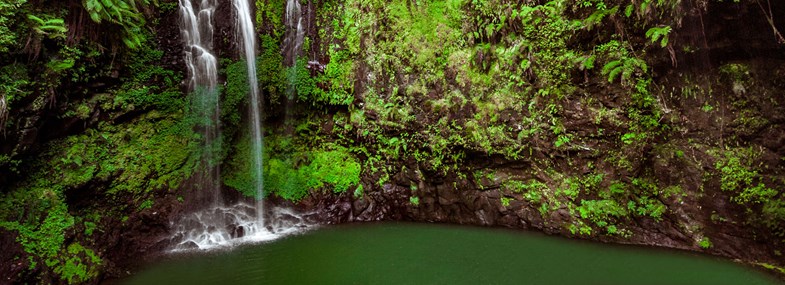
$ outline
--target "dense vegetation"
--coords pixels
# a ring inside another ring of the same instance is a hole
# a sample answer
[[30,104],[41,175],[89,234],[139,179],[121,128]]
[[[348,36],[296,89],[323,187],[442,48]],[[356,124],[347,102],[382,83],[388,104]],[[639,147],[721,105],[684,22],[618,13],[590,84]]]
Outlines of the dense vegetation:
[[[757,84],[745,64],[729,63],[720,67],[717,75],[685,75],[683,80],[696,80],[706,85],[675,90],[665,82],[655,82],[654,64],[663,65],[661,57],[666,57],[671,68],[697,48],[684,41],[677,47],[670,38],[687,13],[702,13],[709,1],[693,3],[691,7],[677,1],[616,2],[612,1],[552,1],[534,2],[434,1],[429,3],[358,1],[341,3],[325,3],[317,17],[317,46],[306,47],[305,54],[317,54],[328,61],[325,72],[312,78],[300,63],[278,73],[299,75],[292,81],[300,102],[323,108],[343,105],[345,110],[325,115],[336,125],[314,136],[310,128],[297,126],[304,145],[320,144],[323,136],[348,147],[364,160],[364,171],[380,186],[403,168],[414,166],[432,176],[453,176],[481,187],[483,178],[503,187],[502,205],[509,205],[513,199],[538,204],[543,218],[565,207],[571,218],[565,226],[571,233],[584,235],[601,234],[628,236],[632,233],[623,227],[626,220],[644,216],[659,222],[668,212],[668,204],[682,203],[688,194],[683,181],[665,181],[644,164],[654,156],[668,166],[693,167],[708,181],[719,178],[730,199],[750,210],[749,224],[765,224],[782,240],[782,167],[781,161],[768,166],[755,162],[763,150],[749,146],[741,135],[683,142],[681,132],[686,126],[667,106],[701,99],[704,112],[711,112],[717,99],[738,101],[733,107],[725,105],[716,107],[738,112],[733,122],[760,130],[771,125],[749,108],[759,100],[735,91],[713,96],[705,90],[734,90]],[[497,178],[493,169],[473,169],[472,159],[484,156],[531,163],[528,173]],[[706,152],[717,169],[691,166],[685,152]],[[284,30],[275,13],[259,15],[260,26],[272,31]],[[263,77],[262,82],[274,82],[291,76],[277,75]],[[280,62],[277,52],[269,58],[263,55],[261,62]],[[697,227],[696,244],[708,242]],[[691,193],[699,197],[705,195],[702,185]],[[313,116],[302,118],[301,126],[314,122]],[[261,11],[273,9],[265,2],[257,4]],[[357,95],[348,101],[344,90]],[[766,176],[762,168],[777,168]],[[411,201],[418,201],[415,188]],[[357,83],[336,85],[335,81]],[[282,97],[272,91],[268,97]],[[408,162],[394,165],[390,161]]]
[[[25,256],[16,256],[40,282],[83,283],[97,278],[103,264],[100,243],[107,224],[123,224],[130,214],[153,204],[155,191],[177,188],[180,182],[192,174],[199,163],[193,157],[197,151],[191,121],[182,109],[187,103],[178,86],[182,74],[156,65],[163,55],[151,40],[151,30],[142,28],[146,20],[141,10],[153,8],[147,4],[121,1],[88,1],[83,4],[55,1],[43,3],[20,1],[3,1],[2,23],[7,39],[3,44],[1,85],[5,88],[0,96],[0,114],[5,145],[12,144],[0,156],[4,184],[0,225],[17,233],[17,240],[24,248]],[[37,134],[47,139],[26,138],[25,131],[44,131],[51,121],[67,122],[64,130],[53,129],[54,134]],[[99,198],[86,204],[72,204],[83,197],[93,195]],[[15,144],[26,139],[36,140],[33,145]]]
[[[498,205],[511,211],[530,206],[566,235],[625,241],[637,234],[641,223],[674,224],[685,232],[693,249],[713,250],[717,228],[741,226],[758,240],[780,249],[785,241],[785,149],[760,138],[781,135],[785,119],[770,111],[781,110],[785,70],[781,57],[766,66],[744,57],[696,62],[712,49],[704,42],[715,34],[698,36],[690,29],[697,18],[709,20],[710,7],[752,9],[763,17],[766,40],[781,53],[782,45],[774,11],[757,0],[628,1],[610,0],[492,1],[467,0],[393,1],[359,0],[302,2],[316,12],[307,15],[306,40],[294,64],[286,64],[281,49],[288,32],[283,20],[285,1],[257,0],[258,77],[265,100],[265,196],[298,202],[323,192],[360,198],[394,183],[409,189],[408,207],[423,208],[435,203],[423,185],[429,181],[449,181],[451,191],[499,191]],[[164,39],[176,33],[177,1],[120,0],[102,1],[0,0],[0,205],[0,233],[12,235],[22,250],[12,261],[23,265],[12,278],[40,283],[80,283],[94,281],[107,267],[107,238],[130,227],[130,220],[173,195],[180,204],[193,192],[188,179],[216,161],[200,161],[203,146],[197,108],[181,85],[185,74],[179,60],[181,43]],[[247,85],[244,63],[230,51],[223,51],[221,101],[220,162],[225,188],[253,197],[251,150],[246,125]],[[421,184],[395,181],[396,175],[414,171]],[[783,271],[784,264],[766,260],[746,260]]]

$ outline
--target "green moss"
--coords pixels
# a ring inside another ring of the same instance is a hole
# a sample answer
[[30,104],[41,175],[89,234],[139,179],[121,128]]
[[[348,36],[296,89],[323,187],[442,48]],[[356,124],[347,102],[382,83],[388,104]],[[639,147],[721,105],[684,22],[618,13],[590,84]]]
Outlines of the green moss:
[[528,183],[524,183],[523,181],[513,180],[508,180],[501,185],[506,189],[510,190],[514,193],[522,193],[526,200],[532,203],[539,203],[543,202],[543,196],[549,189],[547,185],[541,182],[536,180],[532,180]]
[[[304,197],[311,191],[321,191],[330,190],[335,193],[345,192],[351,188],[359,185],[361,167],[354,157],[344,148],[336,145],[328,144],[315,149],[292,150],[291,139],[286,139],[276,136],[266,136],[265,140],[264,173],[264,195],[274,195],[292,201],[298,201]],[[245,137],[236,143],[234,154],[230,160],[229,167],[225,170],[224,181],[226,185],[234,188],[248,196],[256,196],[256,190],[252,173],[253,161],[253,155],[251,151],[250,140]],[[277,152],[278,148],[287,150],[282,152]]]
[[785,267],[782,267],[767,263],[755,263],[758,265],[764,268],[777,272],[781,274],[785,274]]
[[416,196],[411,196],[409,199],[410,204],[414,206],[419,206],[420,204],[420,198]]
[[720,66],[719,70],[722,77],[726,80],[733,83],[744,84],[750,80],[750,69],[748,65],[737,63],[728,63]]
[[70,137],[52,144],[50,156],[58,157],[52,166],[53,170],[61,172],[63,179],[57,182],[64,187],[79,187],[94,179],[109,182],[108,193],[113,194],[120,192],[142,193],[164,188],[171,189],[177,188],[180,182],[192,174],[198,162],[194,156],[197,145],[187,122],[169,118],[161,118],[154,111],[133,124],[115,126],[103,125],[97,129],[88,130],[86,134]]
[[306,68],[307,63],[305,59],[298,59],[297,64],[288,70],[288,75],[289,81],[294,83],[297,94],[299,100],[313,104],[338,105],[350,105],[354,100],[353,90],[354,86],[352,75],[353,65],[353,61],[347,57],[345,52],[332,51],[331,58],[324,68],[324,73],[312,78]]
[[138,208],[139,210],[143,210],[148,209],[152,207],[154,203],[153,201],[148,199],[148,200],[143,201],[139,206]]
[[[121,197],[123,202],[109,208],[109,214],[136,209],[133,205],[127,205],[127,196],[140,201],[154,190],[165,189],[176,189],[183,180],[191,176],[198,164],[191,125],[187,120],[163,116],[154,111],[126,124],[116,125],[103,124],[82,134],[68,137],[44,145],[41,154],[20,166],[28,175],[23,181],[10,187],[9,191],[0,200],[0,226],[20,233],[17,240],[23,247],[33,267],[41,265],[58,274],[63,281],[71,283],[83,283],[96,277],[100,260],[92,251],[76,244],[66,245],[65,232],[76,224],[65,203],[65,192],[88,192],[80,195],[92,195],[105,198],[104,202],[112,203]],[[97,226],[94,220],[84,222],[86,235],[92,235]]]
[[59,275],[62,280],[67,281],[68,284],[80,284],[91,280],[97,276],[99,272],[99,267],[102,263],[100,258],[90,249],[85,248],[76,242],[67,247],[65,258],[54,268],[54,272]]
[[255,18],[257,27],[263,27],[265,30],[270,32],[275,39],[280,39],[283,35],[283,31],[285,31],[282,20],[283,20],[282,15],[284,15],[286,2],[287,1],[255,0],[256,12]]
[[560,195],[563,195],[572,200],[575,200],[581,192],[581,186],[579,180],[571,177],[564,180],[563,183],[556,193]]
[[32,269],[40,264],[55,273],[62,280],[70,284],[81,284],[98,276],[98,267],[101,263],[101,259],[91,250],[87,249],[76,243],[71,244],[65,248],[65,231],[74,226],[74,219],[68,212],[64,203],[54,200],[55,205],[48,209],[40,209],[49,212],[45,219],[39,224],[34,221],[22,222],[7,221],[9,213],[4,213],[3,218],[0,222],[0,227],[18,232],[17,242],[21,244],[25,252],[29,254],[30,265]]
[[186,102],[179,90],[179,86],[182,76],[174,71],[166,69],[159,64],[163,57],[163,52],[149,45],[142,45],[139,49],[130,52],[127,56],[126,72],[131,75],[123,80],[122,86],[115,91],[113,97],[101,102],[106,110],[120,109],[129,111],[134,110],[145,110],[154,108],[161,111],[172,112],[182,109]]
[[712,247],[713,245],[709,238],[705,236],[701,238],[701,239],[698,243],[699,247],[703,248],[704,249],[708,249]]
[[[65,240],[65,230],[73,226],[74,220],[72,216],[67,213],[67,207],[64,203],[54,200],[56,204],[47,208],[37,209],[41,211],[47,211],[48,213],[40,224],[36,221],[31,219],[24,219],[17,222],[8,220],[10,213],[4,213],[2,222],[0,222],[0,226],[10,230],[14,230],[19,233],[17,240],[31,257],[36,257],[45,262],[46,265],[51,268],[58,264],[58,253],[60,252]],[[25,206],[17,205],[13,205],[22,208]]]
[[95,230],[97,226],[94,222],[84,222],[85,229],[84,233],[88,236],[91,236]]
[[730,200],[738,204],[748,206],[754,214],[750,216],[750,220],[755,221],[769,228],[774,235],[785,242],[785,204],[780,191],[767,185],[767,181],[777,182],[774,180],[767,180],[763,173],[764,167],[762,163],[758,162],[762,152],[751,147],[739,147],[735,148],[727,148],[719,154],[715,167],[720,176],[720,190],[730,193]]

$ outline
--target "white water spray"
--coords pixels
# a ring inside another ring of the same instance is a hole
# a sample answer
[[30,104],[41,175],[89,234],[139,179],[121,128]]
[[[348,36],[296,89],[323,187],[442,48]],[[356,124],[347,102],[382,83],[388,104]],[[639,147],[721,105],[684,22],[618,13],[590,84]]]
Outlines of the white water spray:
[[[317,213],[309,213],[301,214],[285,208],[274,208],[269,211],[273,221],[263,227],[257,223],[256,207],[241,203],[229,207],[219,206],[205,209],[188,217],[176,225],[178,232],[174,239],[178,242],[171,251],[177,252],[196,249],[203,250],[221,249],[244,243],[255,243],[273,240],[283,236],[299,233],[313,227],[318,217]],[[215,217],[224,219],[225,228],[215,227]]]

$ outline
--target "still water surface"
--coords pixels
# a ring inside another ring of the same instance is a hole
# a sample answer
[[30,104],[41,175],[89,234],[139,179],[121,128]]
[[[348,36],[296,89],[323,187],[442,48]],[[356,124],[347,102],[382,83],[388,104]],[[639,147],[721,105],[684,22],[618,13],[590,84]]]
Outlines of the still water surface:
[[429,224],[383,223],[379,224],[359,224],[327,227],[262,244],[240,246],[228,251],[210,253],[165,261],[143,270],[120,284],[415,284],[698,284],[780,284],[765,274],[728,261],[685,253],[634,247],[625,247],[576,241],[517,231]]

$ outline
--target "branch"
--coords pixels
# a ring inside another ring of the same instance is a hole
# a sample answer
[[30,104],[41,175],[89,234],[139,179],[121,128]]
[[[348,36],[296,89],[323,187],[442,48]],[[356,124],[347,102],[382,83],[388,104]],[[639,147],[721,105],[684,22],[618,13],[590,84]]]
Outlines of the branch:
[[768,8],[768,14],[766,10],[760,2],[760,0],[756,0],[756,2],[760,8],[766,18],[772,29],[775,37],[778,43],[783,44],[785,44],[785,38],[779,31],[776,27],[773,20],[773,15],[771,7],[770,0],[767,0]]

